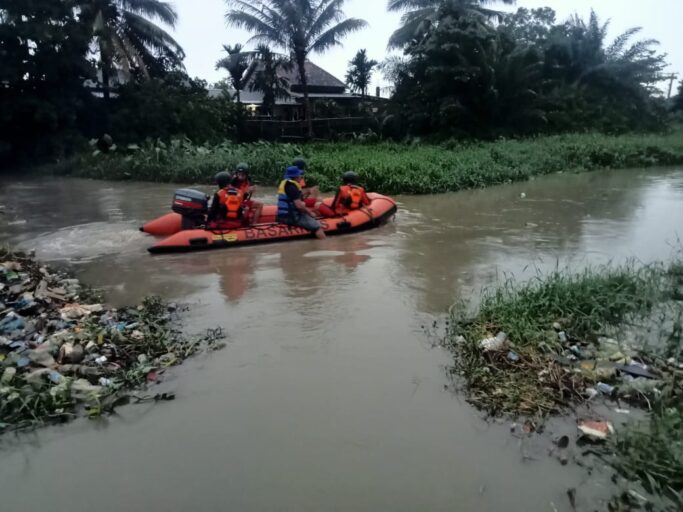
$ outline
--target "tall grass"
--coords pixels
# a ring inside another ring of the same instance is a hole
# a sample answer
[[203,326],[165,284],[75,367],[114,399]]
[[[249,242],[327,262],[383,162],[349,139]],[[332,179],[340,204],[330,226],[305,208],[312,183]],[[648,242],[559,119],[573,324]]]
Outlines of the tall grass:
[[[572,365],[566,358],[570,344],[580,348],[584,362],[610,365],[609,359],[618,348],[600,337],[607,335],[621,336],[641,332],[644,336],[643,345],[620,348],[626,353],[632,353],[656,370],[658,377],[657,388],[642,401],[648,409],[648,420],[622,425],[605,446],[595,452],[627,480],[639,482],[646,491],[664,500],[663,510],[683,510],[683,370],[679,367],[683,354],[681,339],[683,315],[683,266],[680,260],[670,264],[592,268],[577,274],[559,271],[524,282],[509,281],[501,286],[485,290],[474,310],[462,303],[453,308],[448,340],[455,357],[455,368],[463,378],[470,402],[492,414],[506,413],[541,416],[566,410],[585,400],[585,391],[599,379],[619,386],[624,383],[616,375],[599,377],[593,370],[577,363]],[[478,342],[503,330],[509,337],[509,345],[502,350],[484,351]],[[510,358],[508,350],[513,350],[517,357]],[[633,403],[638,405],[637,397],[631,396]]]
[[552,326],[559,321],[563,329],[579,339],[594,343],[610,329],[624,324],[630,315],[648,315],[654,306],[668,297],[669,288],[663,285],[662,278],[665,273],[660,265],[635,268],[633,264],[619,267],[589,268],[577,274],[559,270],[546,275],[541,275],[523,284],[510,279],[501,286],[484,290],[476,317],[472,319],[456,317],[458,333],[469,339],[481,339],[487,332],[504,331],[516,345],[551,350],[558,347],[558,336]]
[[349,142],[300,145],[270,143],[205,145],[197,146],[185,141],[175,141],[170,144],[148,142],[139,147],[119,148],[112,154],[89,154],[73,161],[70,172],[80,176],[107,179],[129,179],[151,181],[208,183],[218,170],[233,168],[240,161],[248,162],[257,180],[266,185],[275,185],[286,168],[298,154],[305,156],[309,163],[308,181],[329,190],[336,187],[343,171],[355,170],[368,189],[389,194],[425,194],[476,188],[528,179],[533,176],[559,172],[587,171],[602,168],[620,168],[683,164],[683,128],[666,135],[633,135],[609,136],[598,134],[580,134],[488,143],[401,144],[395,143],[364,144]]
[[[557,357],[565,353],[569,345],[579,344],[584,354],[597,356],[601,349],[599,338],[627,330],[632,333],[639,330],[646,333],[664,354],[668,351],[667,343],[676,342],[676,326],[681,317],[683,304],[673,300],[678,286],[676,274],[662,264],[642,267],[629,264],[617,267],[590,268],[578,274],[559,271],[522,283],[511,280],[501,286],[485,290],[474,314],[463,303],[453,309],[449,340],[455,355],[456,367],[464,378],[472,403],[494,414],[501,413],[546,414],[559,411],[582,398],[582,393],[592,380],[590,373],[575,372],[556,363]],[[508,360],[506,352],[487,352],[480,349],[479,342],[502,331],[508,335],[510,348],[519,354],[520,362]],[[558,323],[568,341],[562,342],[556,329]],[[656,315],[660,330],[651,329],[652,318]]]

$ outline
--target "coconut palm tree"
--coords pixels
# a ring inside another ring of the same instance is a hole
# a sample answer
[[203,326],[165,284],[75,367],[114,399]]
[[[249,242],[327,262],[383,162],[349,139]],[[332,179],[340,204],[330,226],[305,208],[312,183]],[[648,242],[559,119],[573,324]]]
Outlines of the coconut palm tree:
[[272,115],[277,98],[289,98],[289,81],[278,73],[280,70],[287,71],[291,70],[291,63],[288,58],[282,55],[272,52],[268,46],[264,44],[260,44],[254,53],[257,60],[257,68],[249,85],[251,91],[257,91],[263,93],[262,114],[267,115]]
[[223,47],[228,56],[221,59],[216,63],[216,69],[224,69],[229,73],[231,85],[236,91],[234,97],[239,105],[241,102],[241,92],[249,81],[255,70],[256,66],[254,59],[254,52],[244,52],[242,44],[235,44],[234,46],[224,45]]
[[353,18],[345,18],[343,10],[344,0],[225,0],[230,9],[226,14],[226,21],[233,26],[244,28],[253,34],[251,41],[267,43],[286,51],[297,68],[303,91],[305,115],[308,122],[308,135],[313,136],[313,129],[307,79],[305,65],[309,53],[321,53],[341,43],[341,38],[368,25],[364,20]]
[[359,92],[363,98],[367,95],[367,90],[371,80],[374,68],[378,65],[378,62],[367,57],[367,51],[364,49],[360,49],[349,63],[349,68],[347,72],[346,79],[347,84],[354,90]]
[[79,0],[80,19],[91,27],[94,43],[98,53],[105,98],[109,98],[110,77],[114,69],[118,69],[128,76],[134,71],[139,71],[145,76],[149,76],[149,67],[164,60],[174,67],[180,67],[185,56],[182,48],[169,34],[155,22],[174,28],[177,21],[177,13],[169,3],[158,0]]
[[404,12],[401,26],[391,36],[388,45],[389,49],[397,49],[405,47],[410,41],[426,33],[430,24],[436,20],[439,7],[447,3],[459,7],[465,12],[478,14],[488,19],[500,19],[504,13],[484,7],[499,2],[506,4],[514,4],[516,0],[388,0],[387,10],[394,12]]

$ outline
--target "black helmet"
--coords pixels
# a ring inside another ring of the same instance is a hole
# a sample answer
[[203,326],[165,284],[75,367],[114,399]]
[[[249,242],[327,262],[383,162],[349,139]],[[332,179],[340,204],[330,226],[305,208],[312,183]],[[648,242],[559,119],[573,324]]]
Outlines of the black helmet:
[[249,171],[249,166],[247,163],[241,162],[237,164],[235,171],[238,172],[243,172],[248,173]]
[[357,184],[358,180],[358,176],[355,172],[351,171],[347,171],[349,172],[345,172],[342,176],[342,180],[344,184]]
[[223,188],[227,187],[230,184],[232,177],[230,173],[226,171],[220,171],[222,172],[218,172],[215,176],[215,181],[218,187]]
[[301,170],[306,170],[306,162],[304,158],[302,157],[298,157],[293,161],[293,165]]

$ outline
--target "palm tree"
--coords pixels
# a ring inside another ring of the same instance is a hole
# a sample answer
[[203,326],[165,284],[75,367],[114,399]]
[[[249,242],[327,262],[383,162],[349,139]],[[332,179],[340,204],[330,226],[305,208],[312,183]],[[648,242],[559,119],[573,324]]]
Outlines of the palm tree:
[[368,25],[364,20],[344,17],[343,6],[346,0],[226,0],[227,5],[232,8],[226,13],[226,19],[229,24],[244,28],[253,33],[252,41],[269,43],[286,51],[297,68],[303,90],[305,115],[307,120],[309,137],[313,135],[313,128],[305,65],[309,53],[323,52],[341,43],[341,38]]
[[111,73],[118,67],[126,76],[130,76],[132,71],[139,71],[145,76],[149,76],[149,66],[164,58],[173,66],[180,67],[185,55],[181,46],[162,28],[153,21],[157,21],[174,29],[177,19],[177,14],[174,8],[166,2],[158,0],[79,0],[80,19],[91,27],[93,37],[99,56],[105,99],[109,99],[110,94],[109,90]]
[[229,73],[231,85],[236,91],[234,98],[241,105],[241,91],[250,80],[255,68],[255,62],[253,58],[253,52],[244,52],[242,44],[235,44],[234,46],[224,45],[223,47],[228,56],[221,59],[216,63],[216,69],[224,69]]
[[500,1],[505,4],[514,4],[516,0],[388,0],[387,10],[395,12],[404,12],[401,21],[402,25],[391,35],[388,46],[389,49],[397,49],[405,47],[410,41],[426,33],[430,24],[436,21],[439,7],[447,3],[460,7],[464,13],[476,13],[487,19],[500,19],[504,13],[484,7]]
[[349,63],[350,66],[346,76],[346,82],[352,89],[358,91],[364,99],[365,96],[372,77],[373,69],[378,65],[377,61],[367,58],[367,53],[365,49],[360,49]]
[[643,87],[647,90],[660,80],[665,66],[664,55],[657,54],[654,48],[660,43],[652,39],[632,41],[633,37],[641,31],[640,27],[631,28],[618,36],[611,44],[607,44],[609,21],[601,23],[596,13],[592,11],[587,22],[576,15],[563,25],[561,30],[554,34],[545,59],[556,73],[560,73],[565,81],[572,84],[602,87],[608,90],[615,87],[624,88]]
[[259,44],[255,52],[257,63],[257,68],[249,85],[251,91],[258,91],[263,94],[262,113],[265,115],[272,115],[276,100],[279,98],[285,98],[289,97],[289,83],[287,79],[278,75],[281,69],[287,71],[291,69],[291,62],[284,56],[272,52],[268,46],[264,44]]

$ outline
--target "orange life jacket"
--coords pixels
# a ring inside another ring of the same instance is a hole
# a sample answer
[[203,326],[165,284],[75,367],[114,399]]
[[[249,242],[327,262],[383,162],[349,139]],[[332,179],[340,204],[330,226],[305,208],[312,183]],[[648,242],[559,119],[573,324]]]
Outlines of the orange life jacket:
[[248,178],[247,179],[240,181],[239,187],[236,187],[242,192],[243,196],[247,194],[251,185]]
[[219,199],[226,209],[226,218],[232,220],[239,220],[242,216],[243,210],[244,194],[240,189],[230,186],[228,188],[222,189],[218,192]]
[[359,209],[363,204],[364,190],[362,187],[355,185],[344,185],[340,187],[339,203],[348,209],[351,210]]

